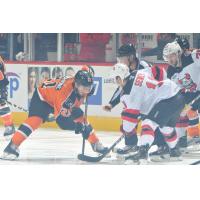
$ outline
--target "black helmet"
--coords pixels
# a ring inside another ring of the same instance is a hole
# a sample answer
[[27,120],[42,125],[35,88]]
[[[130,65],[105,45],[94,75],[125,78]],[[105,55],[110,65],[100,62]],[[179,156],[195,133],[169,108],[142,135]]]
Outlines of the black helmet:
[[83,86],[90,87],[93,83],[93,78],[90,72],[89,72],[85,70],[79,70],[75,75],[75,83],[76,83]]
[[189,49],[190,47],[189,41],[185,38],[181,38],[180,37],[176,38],[176,40],[177,42],[181,48],[182,49]]
[[134,44],[127,44],[123,45],[118,49],[117,56],[118,57],[128,56],[133,55],[136,57],[136,50],[134,46],[132,45]]

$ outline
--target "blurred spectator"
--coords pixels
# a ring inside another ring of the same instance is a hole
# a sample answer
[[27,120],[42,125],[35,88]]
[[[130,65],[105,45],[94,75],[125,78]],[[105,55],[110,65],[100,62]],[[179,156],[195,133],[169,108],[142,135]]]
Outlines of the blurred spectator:
[[41,69],[40,78],[40,82],[44,81],[45,80],[50,79],[50,69],[47,67],[42,67]]
[[133,44],[135,46],[137,42],[137,34],[135,33],[125,33],[121,34],[121,43],[122,45],[127,44]]
[[9,59],[8,46],[8,34],[4,33],[0,33],[0,55],[2,55],[5,59]]
[[75,70],[71,67],[67,67],[65,71],[65,76],[68,77],[74,77],[75,73]]
[[23,35],[25,34],[19,33],[14,33],[14,41],[13,48],[14,46],[13,51],[14,55],[17,55],[15,56],[16,60],[21,61],[25,60],[25,53],[24,55],[20,54],[23,53],[24,49],[23,50],[24,46],[24,39]]
[[61,68],[59,67],[55,67],[52,72],[52,78],[59,78],[63,77],[63,72]]
[[18,53],[17,53],[15,57],[17,61],[22,61],[26,60],[27,56],[28,55],[24,52],[20,52]]
[[80,39],[81,47],[79,59],[80,61],[93,62],[105,62],[105,53],[106,45],[109,41],[111,38],[111,34],[109,33],[81,33],[80,35]]
[[32,97],[36,87],[37,87],[38,83],[38,77],[39,73],[38,72],[38,68],[34,67],[30,67],[29,69],[28,67],[28,106],[30,103],[30,101]]
[[158,61],[159,60],[163,60],[163,54],[162,56],[163,49],[166,44],[171,42],[175,40],[176,36],[176,34],[174,33],[160,33],[158,34],[157,35],[157,47],[151,49],[146,51],[142,52],[142,57],[149,56],[157,56]]
[[43,61],[47,61],[48,59],[48,53],[53,52],[54,54],[57,50],[57,34],[55,33],[38,33],[36,34],[35,35],[35,59],[38,60]]

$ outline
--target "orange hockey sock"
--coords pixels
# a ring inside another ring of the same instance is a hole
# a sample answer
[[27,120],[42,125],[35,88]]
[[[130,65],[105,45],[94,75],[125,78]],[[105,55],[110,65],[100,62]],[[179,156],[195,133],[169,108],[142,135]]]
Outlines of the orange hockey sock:
[[198,113],[197,111],[189,110],[187,114],[189,119],[189,125],[187,129],[187,132],[190,137],[198,136],[200,135],[199,122],[199,118]]
[[190,127],[187,128],[187,130],[188,136],[192,137],[199,136],[199,134],[200,130],[198,125]]
[[92,144],[93,144],[99,141],[99,140],[95,133],[91,133],[88,138],[88,141]]
[[19,128],[15,133],[12,138],[12,142],[16,145],[19,146],[29,135],[43,123],[43,121],[40,117],[32,116],[34,117],[30,117],[22,124],[21,124]]

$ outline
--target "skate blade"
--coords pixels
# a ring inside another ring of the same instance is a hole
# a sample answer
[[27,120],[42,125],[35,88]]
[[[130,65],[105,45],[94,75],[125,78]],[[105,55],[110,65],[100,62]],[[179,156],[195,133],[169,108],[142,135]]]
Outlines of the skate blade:
[[136,161],[129,159],[130,160],[125,160],[124,163],[126,165],[140,165],[140,161]]
[[170,162],[172,162],[183,161],[183,157],[181,156],[179,157],[170,157]]
[[124,153],[119,153],[117,152],[118,148],[114,148],[112,151],[112,152],[117,154],[118,155],[127,155],[133,153],[134,153],[138,150],[133,151],[135,150],[132,149]]
[[169,162],[174,162],[181,161],[184,159],[180,156],[181,157],[170,157],[170,155],[164,155],[166,156],[162,156],[158,157],[160,156],[155,157],[157,156],[152,157],[154,158],[150,157],[151,162],[159,162],[157,163],[161,162],[160,163],[164,162],[162,163]]
[[187,152],[182,155],[184,158],[200,158],[200,152]]
[[126,159],[126,157],[135,155],[137,152],[130,152],[132,153],[122,154],[116,154],[116,159],[121,161],[125,161]]
[[156,155],[158,156],[154,155],[156,156],[151,156],[149,157],[150,161],[155,162],[165,162],[170,160],[170,156],[168,155],[163,156],[165,155],[160,156],[162,155]]

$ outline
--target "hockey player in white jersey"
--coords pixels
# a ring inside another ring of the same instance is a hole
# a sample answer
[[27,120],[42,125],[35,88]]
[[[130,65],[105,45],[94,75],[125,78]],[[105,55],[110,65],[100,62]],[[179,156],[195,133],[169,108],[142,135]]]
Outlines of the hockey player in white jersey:
[[123,87],[121,95],[120,100],[124,105],[124,109],[122,113],[122,121],[121,131],[126,133],[130,133],[136,134],[135,129],[138,122],[140,116],[145,116],[142,122],[142,128],[138,151],[134,156],[128,157],[136,161],[142,159],[146,159],[148,155],[148,151],[151,145],[153,144],[155,136],[155,130],[159,127],[170,149],[170,157],[179,157],[180,153],[176,147],[178,140],[176,133],[175,128],[176,121],[185,105],[185,101],[183,96],[180,91],[180,87],[175,84],[175,83],[168,79],[160,82],[151,77],[148,72],[144,69],[145,70],[134,71],[129,74],[129,68],[125,65],[117,65],[112,69],[112,74],[118,84]]
[[[186,100],[190,101],[194,98],[200,94],[200,80],[199,76],[200,72],[200,50],[189,50],[189,44],[187,40],[178,38],[177,42],[168,43],[164,48],[163,53],[164,58],[169,64],[167,72],[167,76],[181,87],[183,92],[185,92]],[[185,130],[187,127],[187,132],[190,138],[191,138],[190,143],[200,143],[199,133],[200,134],[199,126],[199,122],[198,109],[200,104],[197,100],[192,106],[192,108],[187,112],[181,114],[180,120],[177,127],[177,131],[179,135],[180,139],[180,145],[186,148],[187,144]],[[187,116],[189,120],[187,124]]]
[[[137,70],[146,69],[148,73],[149,71],[150,76],[154,77],[155,79],[160,81],[166,78],[167,76],[165,70],[160,68],[156,66],[153,67],[149,64],[144,61],[141,61],[138,59],[135,47],[131,44],[126,44],[121,46],[118,50],[117,55],[117,63],[116,65],[124,64],[128,66],[130,74],[133,70]],[[137,137],[134,132],[132,133],[126,133],[125,136],[125,147],[116,149],[116,153],[121,154],[125,154],[131,151],[135,151],[137,148],[137,144],[138,140]],[[106,111],[111,111],[116,105],[120,103],[120,94],[123,88],[119,86],[114,93],[108,105],[107,105],[102,108]]]

